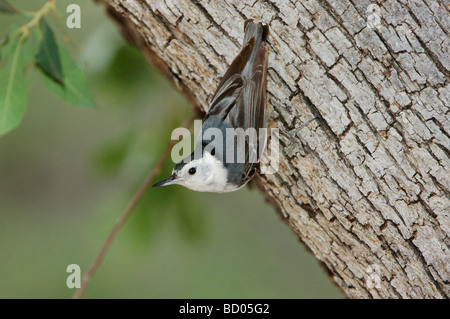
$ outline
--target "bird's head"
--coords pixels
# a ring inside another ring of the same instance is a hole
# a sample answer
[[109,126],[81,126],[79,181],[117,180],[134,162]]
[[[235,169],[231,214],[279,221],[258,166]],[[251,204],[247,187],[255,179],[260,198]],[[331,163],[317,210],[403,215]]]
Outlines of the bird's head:
[[166,186],[176,184],[181,185],[195,191],[208,192],[221,192],[226,185],[227,181],[227,174],[222,162],[217,159],[208,152],[205,152],[201,158],[193,159],[193,156],[189,156],[178,163],[175,166],[170,177],[154,185],[154,187],[161,186]]

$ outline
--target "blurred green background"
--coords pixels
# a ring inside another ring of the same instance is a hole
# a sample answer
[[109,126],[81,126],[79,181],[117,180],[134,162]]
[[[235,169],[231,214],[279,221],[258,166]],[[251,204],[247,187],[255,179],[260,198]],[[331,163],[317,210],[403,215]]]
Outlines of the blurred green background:
[[[70,30],[53,25],[60,40],[67,34],[74,42],[65,44],[88,77],[97,103],[97,109],[86,109],[69,105],[47,91],[40,75],[33,68],[27,73],[28,91],[28,107],[22,123],[16,130],[0,138],[0,298],[70,298],[74,292],[66,287],[66,266],[74,263],[80,265],[83,273],[90,266],[116,220],[169,141],[171,131],[192,114],[192,107],[170,84],[166,79],[150,67],[138,51],[125,43],[116,27],[106,16],[103,7],[87,0],[58,0],[58,7],[65,22],[67,4],[78,3],[82,9],[82,28]],[[157,189],[149,189],[143,201],[121,230],[87,289],[84,298],[339,298],[344,297],[327,277],[317,262],[256,190],[247,187],[235,193],[225,194],[196,193],[178,186]],[[29,19],[19,16],[0,15],[0,37],[4,36],[12,27],[24,25]],[[37,10],[44,4],[43,0],[17,0],[10,3],[25,10]],[[159,179],[168,176],[173,164],[169,161]]]

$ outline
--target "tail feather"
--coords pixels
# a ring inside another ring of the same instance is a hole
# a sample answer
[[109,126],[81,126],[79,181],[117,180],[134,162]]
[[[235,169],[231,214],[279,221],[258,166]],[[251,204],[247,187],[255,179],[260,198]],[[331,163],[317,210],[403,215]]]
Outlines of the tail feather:
[[255,23],[250,19],[245,21],[244,27],[245,33],[244,37],[243,46],[252,38],[255,37],[255,44],[253,48],[252,52],[241,74],[241,75],[246,77],[250,77],[253,67],[257,53],[262,43],[266,40],[268,33],[268,27],[259,23]]

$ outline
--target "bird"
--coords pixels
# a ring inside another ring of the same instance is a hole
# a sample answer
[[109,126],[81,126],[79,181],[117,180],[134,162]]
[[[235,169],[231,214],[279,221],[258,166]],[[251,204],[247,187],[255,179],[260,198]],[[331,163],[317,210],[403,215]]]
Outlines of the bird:
[[[170,177],[152,186],[155,187],[177,184],[188,188],[194,191],[222,193],[235,191],[246,185],[260,168],[260,158],[267,141],[268,105],[266,99],[266,91],[268,50],[267,39],[269,31],[268,26],[249,19],[244,22],[244,38],[241,49],[223,76],[213,96],[206,114],[202,122],[201,131],[193,152],[179,162],[175,164]],[[215,132],[214,137],[205,135],[209,131]],[[245,131],[254,133],[245,136]],[[230,140],[235,143],[229,145]]]

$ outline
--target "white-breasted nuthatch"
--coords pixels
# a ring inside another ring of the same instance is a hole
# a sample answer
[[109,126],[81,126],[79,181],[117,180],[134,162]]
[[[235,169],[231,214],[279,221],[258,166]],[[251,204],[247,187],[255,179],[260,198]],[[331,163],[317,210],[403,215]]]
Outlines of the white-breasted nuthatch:
[[[253,177],[259,166],[260,157],[267,141],[267,126],[268,108],[266,100],[266,86],[268,47],[265,42],[268,34],[268,27],[259,23],[255,23],[251,20],[247,20],[244,25],[245,34],[242,49],[229,67],[219,85],[213,97],[201,128],[201,132],[193,153],[176,164],[170,177],[154,185],[159,186],[178,184],[196,191],[221,193],[234,191],[242,187]],[[205,136],[208,131],[214,135],[214,140]]]

